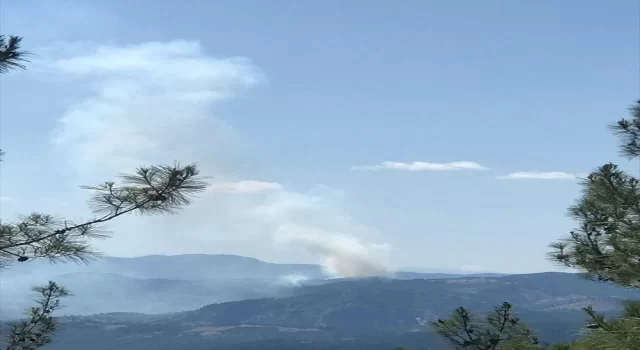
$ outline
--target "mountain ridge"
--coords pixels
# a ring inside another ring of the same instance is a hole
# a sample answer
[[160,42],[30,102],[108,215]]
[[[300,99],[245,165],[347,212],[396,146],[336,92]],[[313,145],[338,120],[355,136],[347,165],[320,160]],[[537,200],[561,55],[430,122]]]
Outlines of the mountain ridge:
[[598,283],[586,280],[573,273],[549,272],[497,277],[472,277],[445,279],[418,279],[402,280],[386,278],[334,279],[295,288],[289,296],[251,299],[210,304],[188,311],[162,315],[112,314],[62,317],[64,335],[51,350],[75,350],[72,340],[90,335],[104,343],[95,350],[104,350],[116,348],[125,350],[190,348],[203,350],[211,347],[229,349],[263,349],[268,343],[274,349],[362,349],[389,349],[400,344],[430,346],[440,350],[439,339],[424,324],[447,315],[459,306],[464,306],[475,312],[482,313],[505,301],[512,303],[521,319],[532,326],[545,342],[569,341],[580,332],[586,318],[582,308],[591,304],[599,311],[612,316],[620,311],[622,301],[640,297],[640,292],[618,287],[609,283]]
[[[0,286],[2,319],[20,317],[25,309],[31,305],[32,297],[24,294],[34,285],[39,285],[48,280],[56,281],[72,292],[73,296],[65,299],[65,312],[72,314],[89,314],[126,311],[148,313],[176,312],[193,309],[213,303],[258,298],[289,296],[298,286],[321,284],[326,280],[334,277],[327,275],[321,265],[305,264],[282,264],[265,262],[255,258],[226,254],[180,254],[176,255],[151,255],[139,257],[104,257],[87,265],[61,262],[53,264],[41,259],[13,265],[2,273],[3,282]],[[455,278],[470,275],[456,275],[440,273],[422,273],[398,271],[393,277],[400,279],[428,278]],[[103,299],[103,303],[93,303],[96,297]]]

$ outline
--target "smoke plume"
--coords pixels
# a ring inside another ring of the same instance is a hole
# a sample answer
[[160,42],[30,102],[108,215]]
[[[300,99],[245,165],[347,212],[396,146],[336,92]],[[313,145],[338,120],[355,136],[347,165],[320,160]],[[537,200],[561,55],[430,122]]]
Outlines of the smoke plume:
[[322,258],[326,272],[332,276],[345,278],[379,276],[386,276],[390,273],[386,265],[387,246],[374,244],[341,232],[334,232],[293,224],[287,224],[279,227],[276,236],[276,242],[296,246]]

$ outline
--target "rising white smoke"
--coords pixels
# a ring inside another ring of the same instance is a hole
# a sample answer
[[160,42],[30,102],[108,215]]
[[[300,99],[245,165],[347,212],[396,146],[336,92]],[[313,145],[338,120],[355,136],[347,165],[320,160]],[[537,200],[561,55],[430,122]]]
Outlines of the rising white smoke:
[[371,243],[342,232],[335,232],[294,224],[287,224],[279,227],[276,233],[275,238],[277,243],[291,245],[303,248],[309,252],[322,258],[326,272],[332,276],[345,278],[379,276],[388,276],[390,272],[387,267],[387,260],[388,246]]
[[301,286],[303,282],[307,281],[310,279],[306,276],[297,274],[290,274],[292,275],[287,275],[279,277],[278,282],[281,284],[297,286]]
[[[96,247],[109,256],[136,256],[153,254],[220,253],[252,256],[276,262],[308,261],[309,252],[319,256],[331,275],[343,277],[385,275],[385,246],[368,243],[373,230],[358,223],[343,206],[342,192],[321,184],[303,192],[291,189],[277,179],[263,178],[261,167],[251,151],[254,147],[232,123],[216,116],[217,106],[268,82],[264,73],[247,58],[214,58],[197,42],[179,40],[169,42],[152,42],[121,46],[83,44],[54,46],[41,62],[41,76],[51,77],[50,88],[59,88],[64,83],[65,95],[76,96],[59,118],[52,139],[57,154],[67,167],[65,172],[74,175],[73,183],[100,183],[120,172],[130,172],[139,165],[168,164],[177,159],[184,163],[197,161],[203,175],[214,176],[210,189],[178,216],[126,217],[109,224],[110,231],[118,233],[108,240],[96,242]],[[58,214],[64,216],[87,212],[83,193]],[[292,248],[285,252],[266,249],[276,231],[280,242],[290,244]],[[136,234],[127,234],[132,227],[136,228]],[[3,208],[13,202],[3,200]]]

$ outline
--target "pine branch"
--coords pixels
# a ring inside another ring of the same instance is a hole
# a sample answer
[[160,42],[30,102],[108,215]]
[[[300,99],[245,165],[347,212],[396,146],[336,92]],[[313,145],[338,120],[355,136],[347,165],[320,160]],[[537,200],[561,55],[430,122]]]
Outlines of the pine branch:
[[57,329],[58,325],[51,313],[60,308],[60,299],[69,295],[65,289],[50,281],[47,286],[33,288],[33,290],[41,295],[40,299],[37,302],[38,306],[32,307],[28,315],[28,319],[11,324],[7,344],[5,350],[29,350],[41,347],[49,343],[52,335]]
[[454,312],[449,320],[438,319],[437,322],[431,322],[437,333],[438,333],[447,339],[458,347],[467,347],[473,344],[477,344],[478,340],[475,334],[476,332],[473,325],[473,314],[468,311],[463,307],[459,307]]
[[622,156],[632,159],[640,156],[640,99],[636,104],[629,108],[631,113],[632,119],[622,119],[615,124],[610,126],[615,135],[619,137],[621,142],[621,148],[620,152]]
[[147,214],[172,214],[191,203],[192,197],[205,190],[208,184],[200,179],[196,165],[181,166],[176,164],[172,166],[156,166],[139,168],[134,175],[121,175],[122,185],[118,186],[112,181],[99,186],[82,187],[94,192],[89,202],[93,211],[98,217],[83,223],[77,224],[44,214],[36,213],[21,217],[15,222],[7,224],[0,224],[0,264],[6,265],[12,261],[24,262],[30,259],[44,257],[53,260],[63,258],[85,262],[100,255],[92,250],[89,239],[109,237],[100,225],[121,216],[132,213]]
[[5,73],[12,69],[25,69],[25,65],[22,63],[29,62],[25,57],[30,54],[26,51],[21,50],[21,45],[22,37],[10,36],[8,41],[4,35],[0,35],[0,74]]
[[604,315],[598,313],[594,310],[592,306],[589,306],[582,309],[589,317],[589,321],[592,321],[587,325],[587,329],[598,329],[603,330],[608,332],[611,331],[611,325],[606,322]]
[[640,286],[640,215],[640,188],[638,180],[622,171],[615,164],[606,164],[591,174],[583,182],[583,195],[574,206],[569,208],[569,215],[579,221],[579,227],[570,233],[568,237],[550,245],[552,251],[549,255],[550,259],[562,265],[580,270],[589,278],[600,281],[612,281],[625,286]]

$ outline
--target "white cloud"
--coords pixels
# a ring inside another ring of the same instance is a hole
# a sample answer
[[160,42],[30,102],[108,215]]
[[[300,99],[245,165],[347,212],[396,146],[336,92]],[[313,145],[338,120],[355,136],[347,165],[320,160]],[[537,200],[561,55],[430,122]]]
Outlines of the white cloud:
[[215,193],[227,193],[250,194],[269,192],[282,190],[283,186],[275,182],[270,182],[247,180],[248,181],[228,182],[212,182],[208,190]]
[[[108,223],[114,237],[95,244],[106,255],[135,256],[152,254],[221,253],[246,255],[282,262],[297,261],[324,262],[332,273],[348,276],[384,271],[384,259],[374,258],[376,264],[368,265],[365,251],[378,251],[377,245],[370,243],[378,232],[356,222],[342,206],[344,193],[325,186],[317,186],[306,192],[287,191],[279,183],[259,181],[262,177],[246,147],[246,142],[237,130],[213,115],[216,106],[265,81],[264,74],[246,58],[210,58],[196,42],[174,41],[125,46],[64,45],[68,50],[49,50],[56,55],[45,67],[55,74],[56,82],[72,79],[67,88],[70,96],[85,96],[80,100],[68,106],[66,113],[60,117],[52,141],[59,153],[69,160],[66,165],[77,174],[79,184],[101,183],[119,172],[131,172],[135,167],[145,164],[166,164],[178,160],[185,163],[197,162],[203,174],[221,180],[212,182],[209,193],[201,196],[177,216],[123,217]],[[67,210],[74,219],[87,208],[83,201],[78,200]],[[283,242],[283,231],[292,245],[273,244]],[[331,232],[329,236],[311,235],[317,232]],[[208,195],[212,193],[262,195]],[[324,249],[308,249],[316,244]],[[290,227],[301,228],[291,232]]]
[[5,196],[0,196],[0,202],[5,201],[11,201],[15,199],[13,197]]
[[380,170],[394,170],[417,171],[445,171],[468,170],[487,170],[487,168],[475,162],[465,161],[460,161],[445,163],[432,163],[417,161],[408,163],[404,162],[395,162],[387,161],[378,165],[366,166],[358,166],[352,167],[352,170],[373,170],[371,171]]
[[574,180],[578,178],[580,174],[574,174],[563,172],[514,172],[503,176],[499,176],[498,179],[515,180],[533,180],[531,179],[540,180]]

